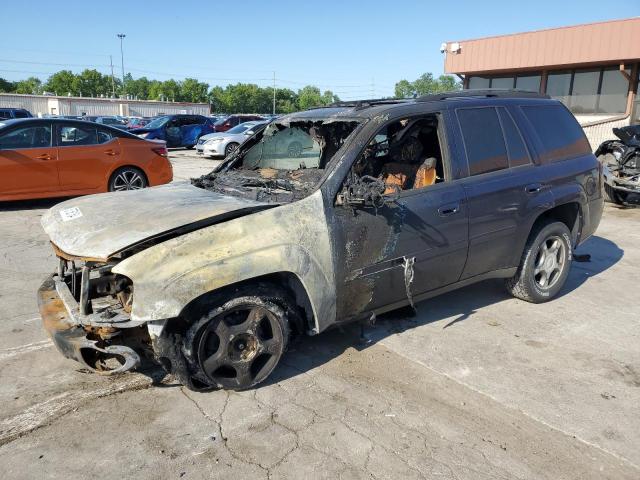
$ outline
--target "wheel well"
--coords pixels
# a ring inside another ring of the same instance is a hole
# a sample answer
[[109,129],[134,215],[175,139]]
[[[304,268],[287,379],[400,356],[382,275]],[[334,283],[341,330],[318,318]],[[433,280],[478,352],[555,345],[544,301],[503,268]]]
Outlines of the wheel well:
[[285,295],[290,298],[282,298],[283,303],[290,303],[290,307],[298,310],[301,325],[289,325],[295,334],[302,334],[314,327],[315,322],[310,300],[306,291],[298,276],[290,272],[277,272],[234,283],[201,295],[190,302],[183,309],[180,315],[182,319],[192,318],[204,313],[212,302],[220,301],[236,292],[238,289],[253,285],[269,285],[282,290]]
[[542,213],[535,221],[532,230],[537,225],[543,222],[558,221],[564,223],[571,232],[574,243],[577,241],[581,225],[580,219],[581,211],[580,206],[578,202],[571,202],[565,204],[559,205]]

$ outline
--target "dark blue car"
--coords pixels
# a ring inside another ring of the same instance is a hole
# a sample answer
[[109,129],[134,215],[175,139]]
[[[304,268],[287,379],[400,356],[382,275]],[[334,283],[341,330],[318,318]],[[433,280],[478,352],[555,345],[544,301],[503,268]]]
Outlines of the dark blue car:
[[156,118],[142,128],[130,130],[130,132],[143,138],[165,140],[168,147],[183,147],[192,148],[197,144],[199,137],[214,132],[212,119],[206,117],[201,115],[177,114],[178,115],[167,115]]

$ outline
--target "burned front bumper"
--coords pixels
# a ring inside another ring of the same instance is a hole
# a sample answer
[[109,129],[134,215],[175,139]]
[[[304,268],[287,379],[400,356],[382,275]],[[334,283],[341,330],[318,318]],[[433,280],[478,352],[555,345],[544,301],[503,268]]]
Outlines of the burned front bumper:
[[[126,320],[122,318],[106,318],[97,314],[82,314],[79,306],[66,283],[58,275],[53,274],[45,279],[38,291],[38,304],[44,326],[59,351],[66,357],[77,361],[90,370],[100,374],[108,375],[126,372],[140,365],[140,355],[131,347],[114,343],[109,339],[117,339]],[[126,326],[130,328],[136,326],[129,321]]]

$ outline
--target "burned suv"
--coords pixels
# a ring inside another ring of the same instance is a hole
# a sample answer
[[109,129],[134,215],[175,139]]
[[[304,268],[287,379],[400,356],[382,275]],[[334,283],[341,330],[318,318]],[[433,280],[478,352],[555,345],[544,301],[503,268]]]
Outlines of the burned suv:
[[[43,323],[61,352],[99,373],[120,373],[138,366],[142,358],[154,359],[191,389],[245,389],[262,381],[273,371],[293,334],[319,334],[331,326],[360,321],[484,279],[503,278],[510,293],[529,302],[546,302],[560,291],[570,270],[573,249],[596,231],[603,209],[602,172],[579,125],[563,105],[542,95],[515,91],[465,91],[406,100],[365,101],[314,109],[289,115],[265,125],[211,173],[188,183],[177,183],[136,191],[103,194],[69,200],[50,209],[41,220],[60,262],[56,273],[47,278],[38,292]],[[313,147],[293,159],[276,146],[292,135],[306,135]]]

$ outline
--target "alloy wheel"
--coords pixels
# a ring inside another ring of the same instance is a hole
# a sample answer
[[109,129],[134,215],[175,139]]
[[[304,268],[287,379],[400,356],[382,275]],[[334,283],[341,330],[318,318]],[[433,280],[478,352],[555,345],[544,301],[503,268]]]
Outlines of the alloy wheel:
[[268,376],[278,362],[284,350],[284,336],[278,320],[273,312],[259,305],[243,305],[224,312],[217,317],[208,322],[197,343],[198,357],[201,369],[210,380],[224,388],[243,389],[260,382]]
[[112,190],[115,191],[138,190],[146,187],[146,182],[142,175],[138,172],[134,170],[126,169],[117,174],[113,181],[113,185]]
[[564,243],[559,236],[553,235],[544,240],[540,245],[536,256],[533,273],[535,282],[540,289],[547,290],[553,287],[561,276],[565,266],[566,252],[566,248]]

